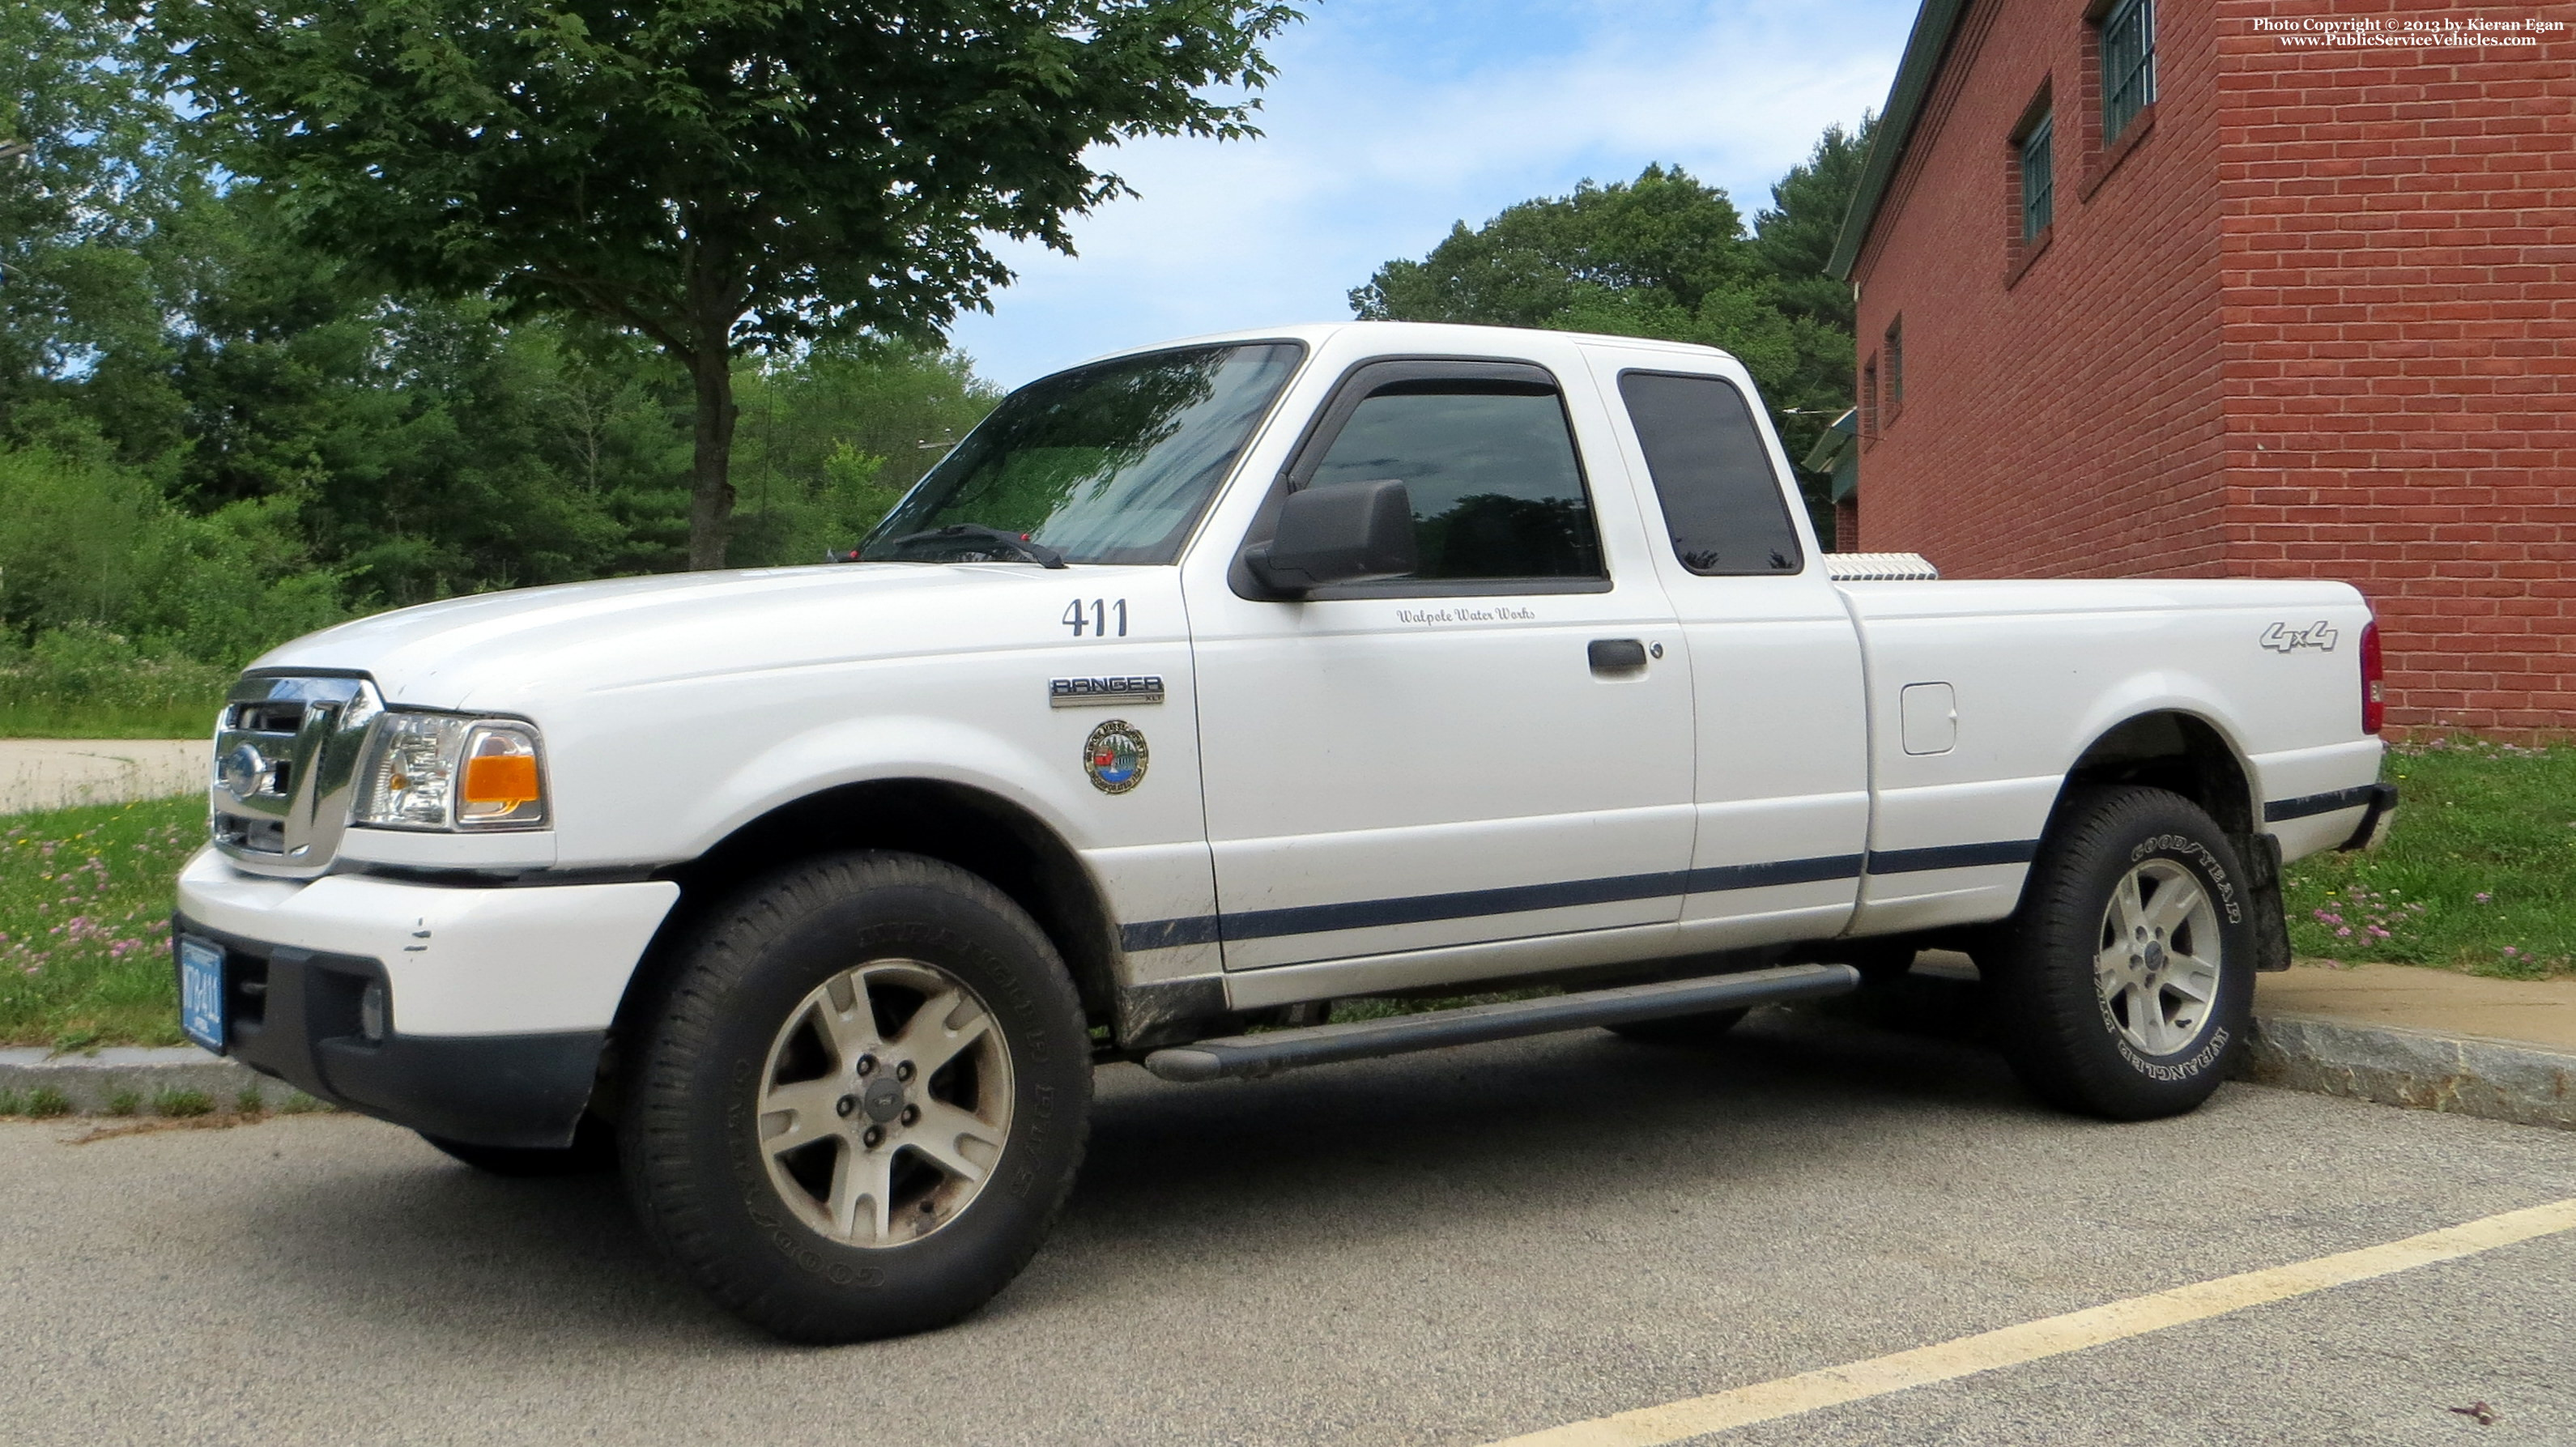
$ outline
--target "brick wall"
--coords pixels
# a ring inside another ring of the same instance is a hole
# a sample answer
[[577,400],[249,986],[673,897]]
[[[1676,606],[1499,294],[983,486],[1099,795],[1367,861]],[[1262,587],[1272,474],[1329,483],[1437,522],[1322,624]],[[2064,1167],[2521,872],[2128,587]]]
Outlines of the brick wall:
[[[2359,584],[2378,608],[2391,672],[2391,724],[2521,731],[2576,727],[2576,244],[2576,3],[2452,9],[2388,0],[2220,0],[2223,343],[2230,571],[2259,576],[2329,576]],[[2323,18],[2550,20],[2570,25],[2523,47],[2295,47],[2259,25]]]
[[[2064,0],[1972,0],[1852,276],[1859,287],[1858,352],[1866,365],[1893,319],[1903,315],[1906,403],[1863,443],[1858,547],[1925,552],[1950,576],[2218,575],[2226,571],[2219,314],[2220,222],[2216,0],[2165,0],[2159,7],[2160,100],[2118,147],[2105,143],[2084,6]],[[2019,210],[2011,142],[2044,90],[2055,122],[2055,221],[2037,254],[2018,256]]]

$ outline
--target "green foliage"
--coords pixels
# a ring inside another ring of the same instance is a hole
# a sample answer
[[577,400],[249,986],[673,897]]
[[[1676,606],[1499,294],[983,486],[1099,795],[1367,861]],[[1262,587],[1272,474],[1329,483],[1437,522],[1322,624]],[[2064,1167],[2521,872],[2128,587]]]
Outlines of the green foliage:
[[199,517],[172,506],[146,478],[101,456],[73,457],[39,447],[0,448],[0,625],[0,732],[203,732],[233,671],[273,642],[347,617],[337,575],[310,567],[294,529],[292,506],[277,500],[235,503]]
[[213,1110],[213,1101],[203,1092],[191,1089],[166,1089],[155,1093],[153,1100],[154,1113],[167,1118],[190,1118],[210,1115]]
[[177,872],[204,837],[205,804],[201,796],[122,805],[85,807],[0,818],[0,1043],[75,1048],[98,1043],[180,1044],[167,915]]
[[1829,126],[1807,160],[1794,167],[1772,187],[1773,204],[1755,216],[1752,250],[1775,281],[1779,306],[1791,316],[1809,318],[1849,334],[1854,323],[1854,301],[1849,283],[1829,276],[1825,270],[1856,192],[1877,119],[1866,113],[1857,129],[1847,132],[1839,125]]
[[1571,196],[1520,202],[1471,232],[1462,221],[1423,261],[1391,260],[1350,297],[1355,313],[1364,318],[1536,327],[1555,325],[1568,309],[1608,293],[1635,294],[1644,302],[1691,313],[1711,292],[1743,288],[1758,280],[1757,266],[1741,238],[1742,218],[1723,190],[1706,186],[1680,169],[1649,165],[1634,182],[1581,183]]
[[16,163],[0,163],[0,397],[0,415],[40,403],[61,384],[95,366],[101,357],[157,335],[161,320],[144,277],[149,265],[143,250],[161,220],[205,188],[201,178],[174,153],[175,118],[165,97],[150,83],[152,55],[106,7],[0,6],[0,141],[29,147]]
[[207,734],[234,670],[178,657],[150,655],[123,636],[86,622],[40,633],[31,648],[0,640],[0,736],[67,737],[184,737]]
[[[1731,198],[1677,168],[1649,165],[1633,182],[1583,183],[1569,196],[1520,202],[1473,231],[1462,222],[1422,260],[1391,260],[1349,296],[1355,313],[1364,318],[1547,327],[1704,344],[1727,350],[1752,372],[1793,463],[1803,458],[1835,415],[1851,404],[1854,361],[1848,288],[1822,274],[1856,181],[1872,123],[1866,119],[1857,134],[1830,127],[1808,159],[1780,181],[1749,238]],[[1831,536],[1823,478],[1800,474],[1820,535]]]
[[39,1087],[28,1094],[24,1114],[38,1119],[59,1117],[70,1114],[72,1107],[70,1100],[60,1091],[52,1087]]
[[2294,951],[2302,957],[2433,965],[2512,979],[2576,973],[2576,747],[2538,749],[2447,737],[2393,750],[2384,773],[2401,789],[2401,806],[2385,845],[2373,853],[2315,855],[2290,867],[2285,892]]
[[999,400],[999,390],[974,378],[963,357],[860,341],[819,348],[796,358],[768,359],[738,368],[735,383],[739,407],[732,472],[741,495],[732,560],[737,565],[816,562],[828,550],[853,548],[952,444],[970,431]]
[[121,616],[136,589],[133,564],[163,507],[160,491],[145,478],[97,458],[79,459],[41,448],[0,449],[0,616],[29,629],[83,622],[96,624]]
[[734,497],[729,475],[734,357],[867,330],[928,342],[952,316],[1010,278],[987,244],[996,235],[1071,250],[1063,219],[1121,193],[1123,182],[1089,163],[1115,141],[1147,135],[1250,135],[1251,99],[1209,99],[1209,87],[1259,87],[1271,73],[1257,46],[1295,16],[1286,6],[1225,0],[995,0],[963,10],[939,0],[662,0],[625,6],[578,0],[164,0],[154,19],[169,47],[167,76],[206,109],[231,169],[279,192],[295,232],[396,288],[436,295],[495,296],[519,315],[575,316],[647,337],[689,374],[693,393],[692,566],[722,564]]

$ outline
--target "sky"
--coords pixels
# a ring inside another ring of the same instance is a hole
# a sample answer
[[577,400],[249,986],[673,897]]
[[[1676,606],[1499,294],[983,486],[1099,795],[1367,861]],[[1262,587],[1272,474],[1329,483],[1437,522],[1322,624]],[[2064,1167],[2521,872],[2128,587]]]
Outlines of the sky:
[[1777,178],[1808,153],[1825,127],[1883,106],[1917,3],[1906,0],[1305,0],[1306,16],[1266,48],[1280,74],[1263,90],[1258,140],[1151,139],[1104,150],[1097,161],[1141,192],[1073,220],[1075,258],[1017,245],[1000,249],[1019,279],[951,331],[983,376],[1009,387],[1112,348],[1238,328],[1349,318],[1347,295],[1387,259],[1422,256],[1461,219],[1473,228],[1514,202],[1569,192],[1579,180],[1631,179],[1650,162],[1674,163],[1729,192],[1749,223]]

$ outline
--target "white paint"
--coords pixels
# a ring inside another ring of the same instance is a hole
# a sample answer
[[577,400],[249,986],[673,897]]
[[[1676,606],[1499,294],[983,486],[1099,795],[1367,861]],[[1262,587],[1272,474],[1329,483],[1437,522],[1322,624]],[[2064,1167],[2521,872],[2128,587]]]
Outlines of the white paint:
[[1955,700],[1955,691],[1949,683],[1907,684],[1902,691],[1902,746],[1905,753],[1918,756],[1947,753],[1956,746],[1959,720]]
[[306,883],[243,875],[209,847],[192,859],[178,879],[179,905],[188,918],[206,927],[274,945],[377,959],[385,965],[395,1028],[405,1035],[456,1036],[604,1029],[610,1024],[639,955],[679,895],[678,885],[663,881],[506,889],[448,888],[343,873]]

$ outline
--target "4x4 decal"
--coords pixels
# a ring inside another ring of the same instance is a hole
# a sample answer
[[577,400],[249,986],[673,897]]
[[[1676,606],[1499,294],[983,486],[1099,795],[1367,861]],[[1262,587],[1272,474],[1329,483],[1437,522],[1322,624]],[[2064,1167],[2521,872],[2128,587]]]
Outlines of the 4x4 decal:
[[2303,629],[2293,629],[2277,621],[2257,640],[2264,647],[2287,654],[2303,648],[2311,648],[2331,652],[2336,646],[2340,634],[2325,621],[2321,620]]

